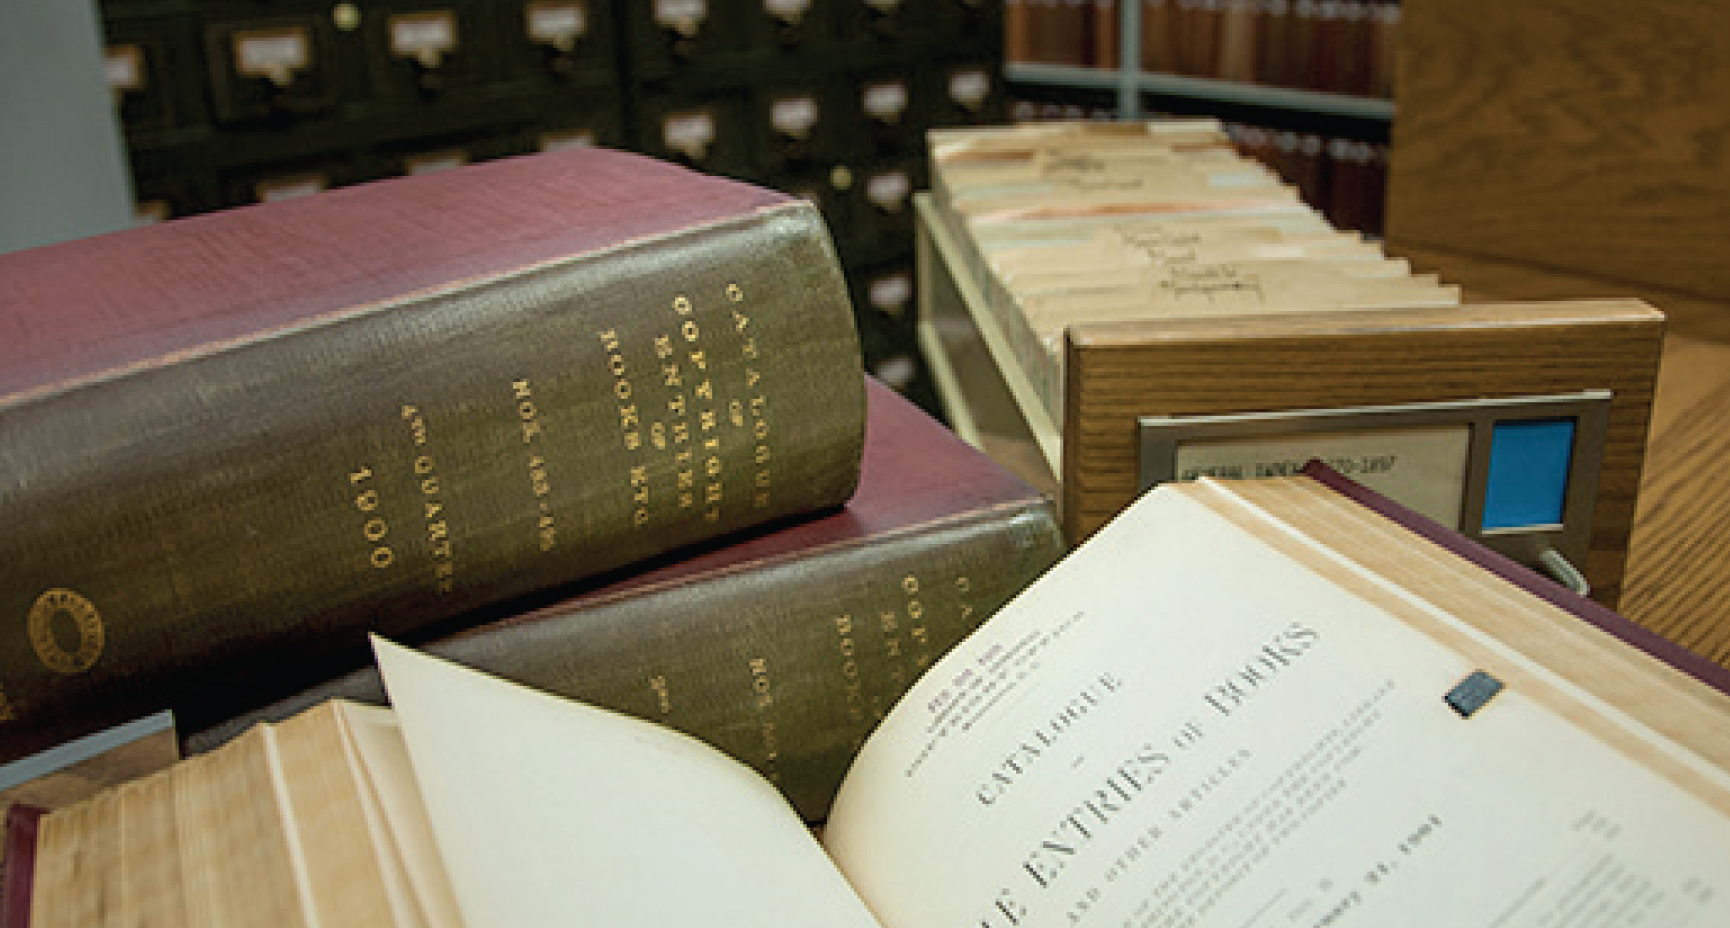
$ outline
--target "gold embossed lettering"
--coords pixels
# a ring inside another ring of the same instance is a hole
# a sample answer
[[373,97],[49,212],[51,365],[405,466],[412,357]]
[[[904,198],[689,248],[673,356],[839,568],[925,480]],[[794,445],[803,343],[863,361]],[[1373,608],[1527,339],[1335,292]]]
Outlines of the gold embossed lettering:
[[369,544],[368,562],[376,569],[389,568],[395,561],[393,548],[383,543],[389,533],[389,526],[385,519],[377,513],[381,504],[380,494],[372,484],[374,473],[368,465],[350,472],[349,477],[352,486],[363,487],[353,498],[355,509],[367,517],[361,521],[361,534]]
[[[64,675],[80,674],[90,669],[102,654],[107,634],[99,610],[89,599],[72,590],[56,588],[42,593],[32,604],[27,620],[30,643],[39,661],[51,671]],[[73,647],[66,648],[56,626],[69,626],[74,636]]]
[[532,397],[531,383],[524,378],[512,382],[513,395],[517,404],[516,409],[521,426],[523,442],[527,444],[543,435],[542,425],[538,414],[538,409]]
[[649,685],[656,698],[657,710],[664,716],[670,714],[673,709],[668,681],[664,675],[657,675],[649,679]]
[[[526,461],[526,469],[535,507],[533,529],[540,550],[544,552],[553,550],[557,540],[556,520],[551,507],[552,482],[548,461],[540,454],[530,454]],[[513,381],[511,385],[512,395],[521,425],[524,444],[530,444],[545,435],[535,401],[531,382],[524,378]]]
[[[432,569],[434,586],[439,593],[452,593],[455,588],[454,546],[449,523],[445,518],[446,506],[441,498],[442,487],[435,458],[430,454],[421,454],[413,462],[413,470],[420,478],[419,489],[423,497],[423,525],[427,550],[433,561]],[[417,415],[416,422],[422,440],[417,444],[424,444],[426,433],[424,425]]]
[[410,424],[412,440],[417,447],[426,445],[428,439],[427,435],[426,424],[417,407],[410,405],[403,405],[400,411],[401,418]]
[[549,496],[551,492],[551,484],[546,461],[543,457],[536,455],[530,457],[528,464],[531,489],[535,497],[542,498]]
[[758,708],[766,708],[773,704],[774,700],[767,662],[765,658],[758,657],[750,659],[749,664],[752,677],[752,688]]
[[836,649],[841,661],[838,669],[841,677],[849,717],[855,721],[863,720],[865,715],[862,684],[859,668],[855,657],[856,647],[853,636],[854,623],[851,615],[842,615],[835,618]]
[[[779,755],[777,727],[773,719],[763,719],[760,723],[760,733],[764,750],[764,761],[772,764],[778,759]],[[781,778],[780,770],[773,770],[767,771],[767,777],[771,783],[779,783]]]
[[607,369],[613,378],[612,388],[618,407],[622,442],[627,450],[635,451],[641,448],[643,441],[640,429],[640,415],[635,404],[631,402],[634,392],[633,386],[628,378],[629,368],[623,353],[620,339],[616,330],[608,329],[597,333],[597,337],[607,355],[606,360]]
[[630,472],[631,494],[634,505],[633,514],[633,524],[640,527],[647,524],[650,519],[648,504],[650,500],[650,487],[647,467],[643,465],[632,465]]
[[761,394],[751,397],[747,405],[752,438],[755,442],[754,461],[756,468],[753,478],[754,493],[751,500],[755,508],[767,508],[772,500],[773,475],[769,465],[773,455],[768,441],[771,431],[770,422],[766,415],[767,397]]

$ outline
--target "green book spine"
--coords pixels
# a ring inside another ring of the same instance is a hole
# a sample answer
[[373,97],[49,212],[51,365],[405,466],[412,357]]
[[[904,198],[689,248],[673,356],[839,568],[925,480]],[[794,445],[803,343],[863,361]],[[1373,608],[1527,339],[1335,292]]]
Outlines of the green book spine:
[[[725,540],[598,589],[583,591],[535,610],[501,617],[417,647],[540,689],[671,725],[717,746],[769,776],[810,821],[823,819],[848,763],[878,720],[925,669],[1063,555],[1064,545],[1051,502],[873,381],[869,432],[859,492],[846,508],[831,514]],[[386,697],[376,671],[369,666],[261,710],[192,729],[187,751],[205,752],[261,721],[280,721],[332,697],[381,704]]]
[[[364,653],[366,629],[393,635],[765,521],[843,503],[857,482],[864,404],[851,308],[827,231],[807,203],[642,161],[592,178],[586,161],[562,162],[554,175],[525,158],[528,167],[473,169],[473,181],[385,182],[307,213],[240,212],[246,220],[170,230],[172,250],[147,237],[19,263],[15,286],[0,285],[0,327],[22,332],[54,306],[31,303],[31,274],[47,263],[102,275],[107,254],[183,256],[194,246],[219,249],[252,233],[274,235],[259,287],[313,293],[291,318],[272,303],[268,328],[227,335],[193,311],[175,321],[196,338],[169,344],[148,319],[134,325],[155,341],[130,358],[126,331],[106,341],[112,354],[62,380],[14,389],[0,399],[0,564],[0,760],[163,706],[256,706],[259,686],[314,682],[334,656]],[[350,259],[315,233],[383,252],[363,240],[397,227],[377,219],[400,185],[425,245],[400,237],[353,282],[320,283],[325,264]],[[248,268],[219,256],[153,292],[165,315],[209,289],[236,292]],[[723,184],[718,204],[664,221],[612,215],[631,207],[630,179],[687,203]],[[414,252],[448,246],[441,220],[465,238],[445,266],[426,273]],[[299,287],[266,281],[299,271]]]

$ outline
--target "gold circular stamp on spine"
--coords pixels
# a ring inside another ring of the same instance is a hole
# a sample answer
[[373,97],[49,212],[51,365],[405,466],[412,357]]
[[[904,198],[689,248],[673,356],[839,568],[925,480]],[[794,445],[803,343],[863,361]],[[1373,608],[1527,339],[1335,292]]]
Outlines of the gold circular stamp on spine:
[[[94,665],[104,647],[105,632],[101,617],[95,605],[78,593],[64,589],[51,589],[37,598],[30,611],[28,621],[29,634],[33,649],[42,663],[52,671],[70,675],[84,672]],[[71,651],[63,647],[54,630],[54,620],[62,614],[71,619],[78,632],[77,648]]]

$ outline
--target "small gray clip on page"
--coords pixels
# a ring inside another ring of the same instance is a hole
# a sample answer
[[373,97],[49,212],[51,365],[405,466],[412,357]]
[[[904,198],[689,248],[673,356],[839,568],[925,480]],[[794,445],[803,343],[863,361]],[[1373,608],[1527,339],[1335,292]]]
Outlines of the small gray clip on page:
[[1503,689],[1503,684],[1485,671],[1479,670],[1469,675],[1446,694],[1445,701],[1463,718],[1469,718],[1485,705]]

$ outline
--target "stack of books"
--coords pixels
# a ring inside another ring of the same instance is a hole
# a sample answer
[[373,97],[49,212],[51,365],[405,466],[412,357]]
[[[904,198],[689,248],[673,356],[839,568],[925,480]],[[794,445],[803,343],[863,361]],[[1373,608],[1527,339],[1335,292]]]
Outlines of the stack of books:
[[848,289],[825,223],[807,201],[628,153],[592,149],[517,158],[200,217],[0,257],[0,508],[7,513],[0,635],[0,763],[166,710],[194,753],[263,718],[292,713],[329,690],[364,699],[345,678],[370,663],[371,632],[462,656],[506,676],[685,729],[716,742],[776,780],[811,818],[822,817],[850,752],[917,674],[1063,553],[1051,503],[864,372]]

